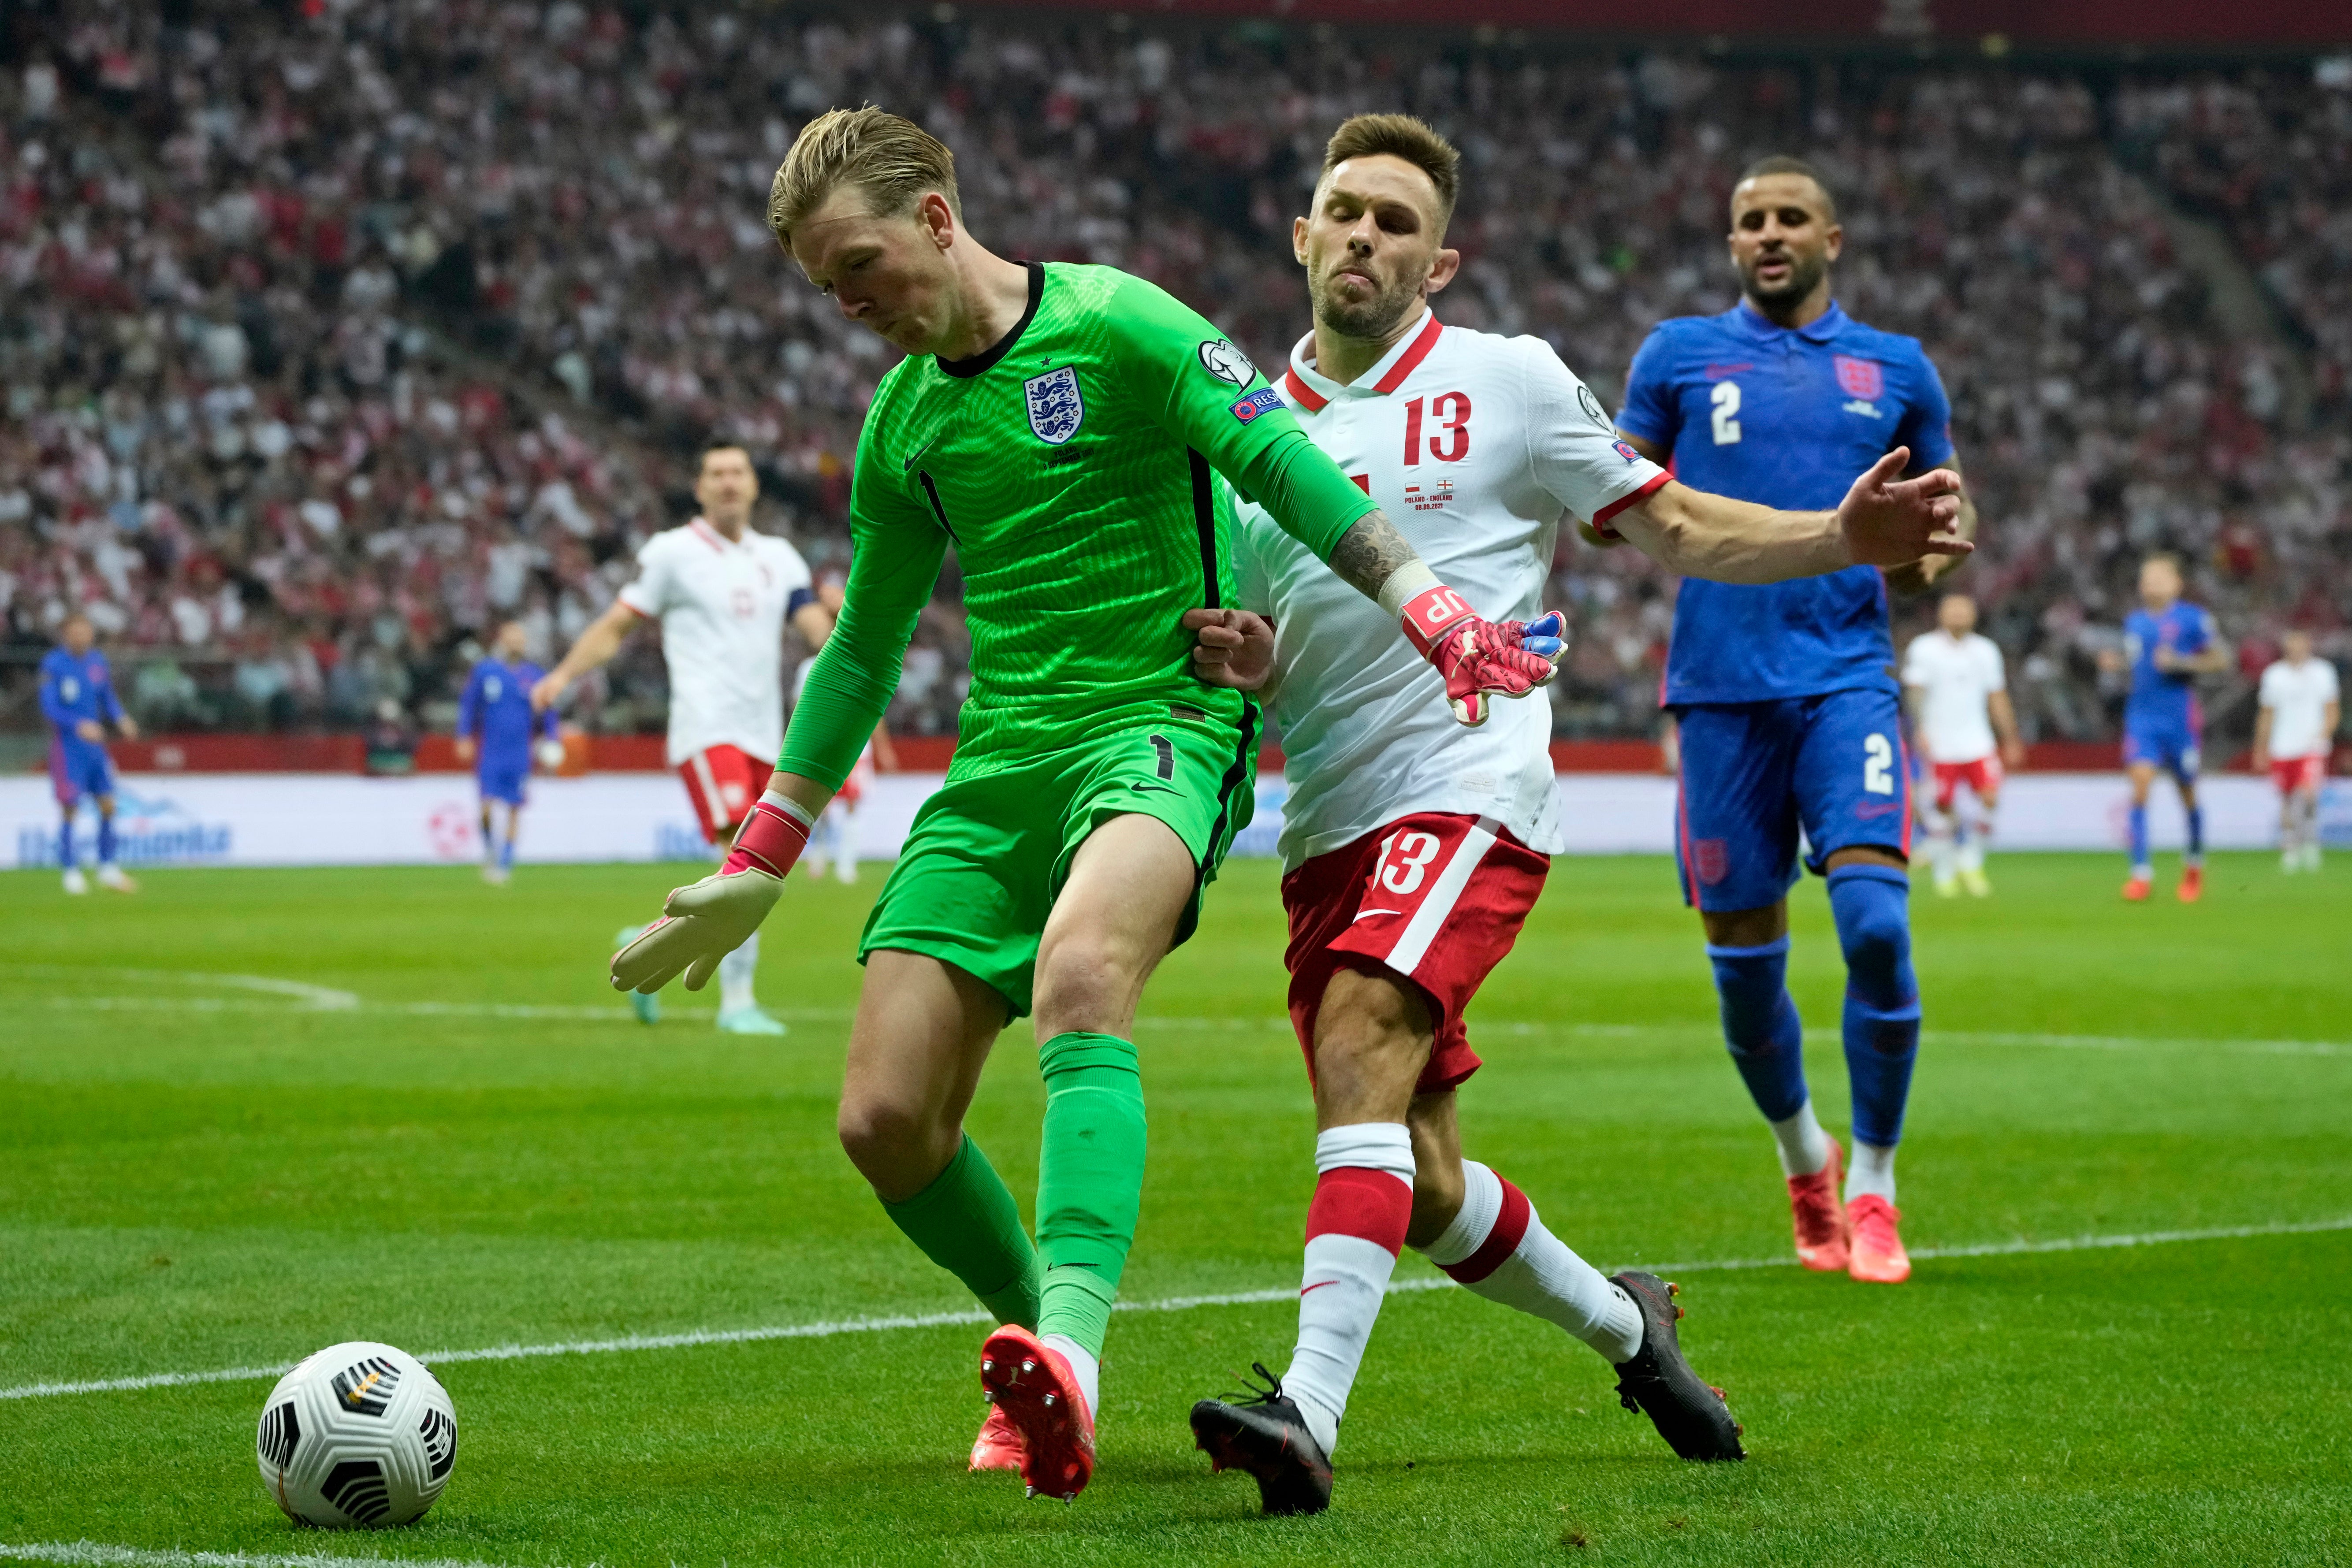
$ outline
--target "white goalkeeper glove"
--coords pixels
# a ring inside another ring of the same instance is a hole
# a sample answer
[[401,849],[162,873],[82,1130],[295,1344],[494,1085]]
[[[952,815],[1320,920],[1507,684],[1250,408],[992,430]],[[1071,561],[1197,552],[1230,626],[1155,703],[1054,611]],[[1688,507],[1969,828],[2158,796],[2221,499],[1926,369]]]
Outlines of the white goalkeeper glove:
[[761,800],[739,833],[720,873],[668,894],[661,918],[649,925],[612,958],[611,983],[615,989],[652,993],[683,973],[688,990],[702,990],[721,961],[756,930],[780,895],[785,877],[806,845],[813,818],[796,802],[772,790]]

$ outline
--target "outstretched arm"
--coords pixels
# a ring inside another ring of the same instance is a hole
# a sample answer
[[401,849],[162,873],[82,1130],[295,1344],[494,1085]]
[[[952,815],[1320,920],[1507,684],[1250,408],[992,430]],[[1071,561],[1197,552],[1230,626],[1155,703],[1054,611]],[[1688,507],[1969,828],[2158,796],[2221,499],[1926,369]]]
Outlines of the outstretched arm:
[[628,636],[646,617],[617,597],[602,615],[580,634],[558,665],[533,686],[530,696],[535,710],[543,712],[552,707],[579,677],[612,661]]
[[2006,690],[1991,692],[1988,697],[1988,713],[1998,741],[2004,765],[2012,769],[2021,768],[2025,765],[2027,755],[2010,695]]
[[[1940,468],[1911,480],[1896,477],[1909,459],[1908,448],[1897,447],[1859,477],[1835,512],[1790,512],[1723,497],[1671,482],[1612,517],[1608,528],[1677,574],[1735,583],[1760,584],[1832,572],[1858,564],[1893,567],[1932,556],[1963,556],[1975,548],[1954,529],[1960,506],[1958,477]],[[1636,450],[1652,456],[1639,439],[1626,437]]]

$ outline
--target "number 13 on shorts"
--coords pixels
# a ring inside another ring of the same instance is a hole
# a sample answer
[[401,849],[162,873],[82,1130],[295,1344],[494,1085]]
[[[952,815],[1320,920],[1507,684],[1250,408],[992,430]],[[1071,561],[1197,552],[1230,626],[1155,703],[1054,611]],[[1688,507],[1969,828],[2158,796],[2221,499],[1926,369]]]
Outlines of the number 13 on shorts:
[[1437,834],[1422,831],[1404,830],[1391,833],[1381,841],[1380,855],[1373,871],[1373,893],[1410,895],[1419,892],[1432,865],[1444,845]]

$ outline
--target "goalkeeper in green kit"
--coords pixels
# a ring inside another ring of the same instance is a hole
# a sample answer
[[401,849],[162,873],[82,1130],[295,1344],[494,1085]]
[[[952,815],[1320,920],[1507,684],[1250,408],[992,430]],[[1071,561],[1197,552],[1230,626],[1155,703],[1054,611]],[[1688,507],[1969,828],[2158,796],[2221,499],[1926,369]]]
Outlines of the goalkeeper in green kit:
[[[950,152],[910,121],[870,108],[824,114],[800,133],[773,181],[769,225],[810,281],[908,355],[878,385],[857,448],[851,507],[855,550],[843,610],[794,712],[775,775],[718,874],[670,894],[663,918],[613,959],[614,985],[650,992],[681,973],[695,989],[767,915],[808,834],[888,706],[914,625],[951,544],[962,570],[973,674],[950,774],[919,814],[859,942],[867,973],[852,1031],[838,1127],[845,1150],[908,1239],[961,1280],[1002,1322],[982,1348],[981,1382],[993,1406],[971,1453],[973,1469],[1020,1468],[1033,1495],[1072,1498],[1091,1477],[1101,1343],[1137,1218],[1145,1157],[1144,1106],[1131,1024],[1144,983],[1162,956],[1193,932],[1204,888],[1251,812],[1260,715],[1245,694],[1196,680],[1186,610],[1233,603],[1232,491],[1251,497],[1349,583],[1381,601],[1443,675],[1456,718],[1477,724],[1491,695],[1522,695],[1549,678],[1559,645],[1479,618],[1430,571],[1367,497],[1308,441],[1249,361],[1200,317],[1152,285],[1105,267],[1010,263],[981,247],[962,226]],[[1033,1246],[1013,1197],[961,1124],[994,1037],[1020,1014],[1034,1013],[1046,1095]]]

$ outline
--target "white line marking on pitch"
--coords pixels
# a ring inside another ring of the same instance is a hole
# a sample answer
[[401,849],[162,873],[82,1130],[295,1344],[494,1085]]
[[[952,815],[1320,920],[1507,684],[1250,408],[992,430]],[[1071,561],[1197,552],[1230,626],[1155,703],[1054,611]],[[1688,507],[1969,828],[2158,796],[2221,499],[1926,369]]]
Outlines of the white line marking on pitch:
[[[542,1343],[522,1343],[420,1353],[417,1359],[432,1365],[758,1343],[990,1322],[989,1314],[976,1310],[881,1316],[730,1330],[709,1330]],[[2322,1220],[1961,1245],[1912,1249],[1914,1260],[2005,1257],[2352,1230],[2352,1217]],[[278,1378],[290,1364],[0,1387],[0,1400],[18,1399]],[[1270,1303],[1296,1299],[1297,1287],[1285,1286],[1243,1291],[1118,1301],[1112,1310],[1126,1312],[1171,1312],[1201,1308]],[[1694,1260],[1631,1265],[1659,1275],[1796,1267],[1793,1256]],[[1440,1276],[1394,1281],[1391,1294],[1452,1289],[1453,1281]]]
[[424,1559],[321,1554],[273,1554],[141,1549],[81,1541],[75,1542],[0,1543],[0,1559],[103,1568],[319,1568],[360,1563],[398,1564],[400,1568],[495,1568],[492,1564],[453,1559]]
[[[47,977],[108,977],[187,985],[208,983],[284,997],[294,1006],[246,998],[115,996],[63,996],[45,998],[53,1009],[108,1011],[224,1012],[370,1011],[409,1016],[619,1023],[635,1020],[634,1011],[620,1006],[367,1000],[347,991],[273,977],[234,974],[8,965],[1,972]],[[2083,1035],[2048,1032],[1928,1030],[1924,1043],[2126,1051],[2151,1049],[2205,1050],[2228,1053],[2324,1058],[2352,1057],[2352,1042],[2301,1040]],[[1601,1039],[1630,1039],[1663,1035],[1714,1038],[1714,1025],[1705,1023],[1642,1025],[1496,1020],[1483,1026],[1484,1030],[1522,1037],[1553,1034]],[[1288,1031],[1286,1017],[1139,1015],[1136,1024],[1145,1029],[1222,1032]],[[770,1009],[787,1022],[846,1023],[853,1015],[848,1009]],[[667,1015],[679,1019],[709,1017],[712,1009],[670,1007]]]

